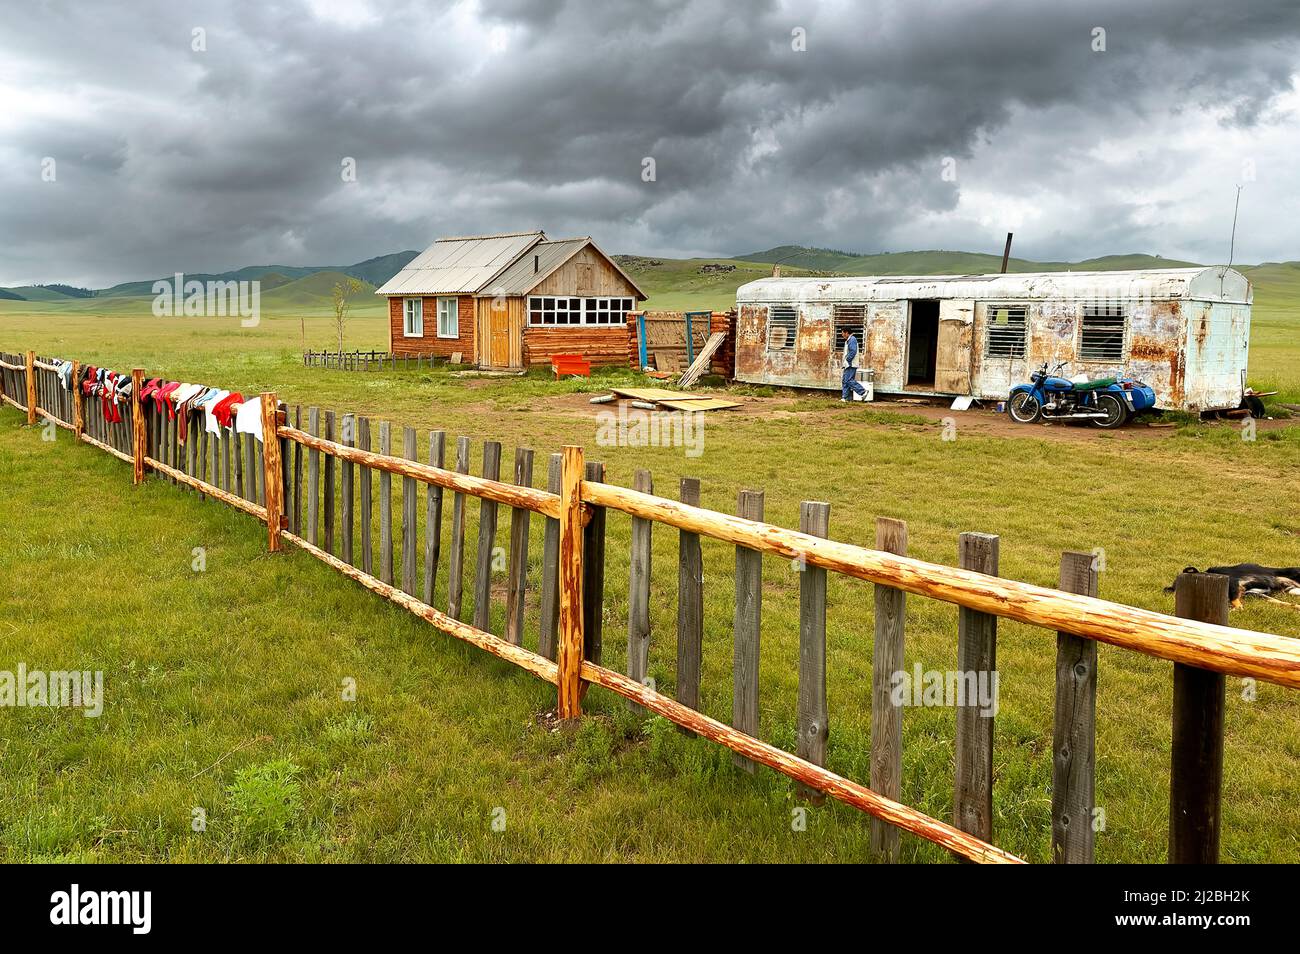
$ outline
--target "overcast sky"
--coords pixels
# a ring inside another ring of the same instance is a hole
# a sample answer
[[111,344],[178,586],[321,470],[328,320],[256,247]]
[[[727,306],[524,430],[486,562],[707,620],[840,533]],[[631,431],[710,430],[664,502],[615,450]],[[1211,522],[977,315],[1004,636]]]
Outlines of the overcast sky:
[[[186,271],[218,271],[249,264],[345,264],[452,235],[542,228],[554,236],[589,233],[608,251],[666,255],[731,255],[791,243],[867,252],[938,248],[999,252],[1006,231],[1015,230],[1017,256],[1055,260],[1140,251],[1206,262],[1226,261],[1236,186],[1243,184],[1236,261],[1300,259],[1300,4],[1293,0],[1162,0],[747,3],[706,0],[402,2],[335,0],[104,3],[0,0],[0,285],[62,281],[94,287]],[[355,181],[344,181],[348,157],[355,160]]]

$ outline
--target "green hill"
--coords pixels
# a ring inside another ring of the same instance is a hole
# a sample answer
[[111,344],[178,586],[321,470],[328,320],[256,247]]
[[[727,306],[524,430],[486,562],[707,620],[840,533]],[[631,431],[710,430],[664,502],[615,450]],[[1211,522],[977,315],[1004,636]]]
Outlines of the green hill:
[[[280,285],[268,291],[264,284],[261,297],[262,306],[268,310],[281,312],[299,309],[312,310],[331,307],[333,290],[336,283],[346,281],[350,276],[340,271],[326,270]],[[353,301],[359,305],[372,304],[374,286],[363,282],[363,287]]]
[[[221,273],[185,273],[186,280],[209,281],[261,281],[263,294],[268,291],[268,279],[278,284],[309,277],[322,272],[339,273],[357,278],[376,287],[386,281],[412,260],[418,253],[414,251],[405,251],[375,257],[353,265],[337,266],[301,266],[267,265],[249,266]],[[95,293],[99,297],[123,297],[152,295],[153,280],[121,283]]]

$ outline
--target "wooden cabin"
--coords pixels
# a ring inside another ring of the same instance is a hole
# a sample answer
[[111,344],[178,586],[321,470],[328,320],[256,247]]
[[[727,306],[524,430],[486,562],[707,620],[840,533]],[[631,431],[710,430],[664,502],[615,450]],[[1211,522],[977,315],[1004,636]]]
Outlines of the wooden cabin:
[[389,300],[389,350],[396,355],[461,355],[463,360],[489,369],[516,369],[549,364],[552,354],[579,353],[596,365],[626,363],[628,351],[627,314],[647,297],[625,272],[588,237],[550,240],[542,231],[439,239],[376,291]]

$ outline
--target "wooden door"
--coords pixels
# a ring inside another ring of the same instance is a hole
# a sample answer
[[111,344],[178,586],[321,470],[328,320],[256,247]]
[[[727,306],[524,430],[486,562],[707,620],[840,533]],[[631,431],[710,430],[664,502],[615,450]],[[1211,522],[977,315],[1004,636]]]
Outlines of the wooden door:
[[973,338],[974,300],[943,299],[939,304],[939,323],[935,369],[935,392],[962,395],[971,394],[971,365]]
[[504,302],[499,302],[503,307],[489,308],[488,316],[489,336],[489,358],[491,366],[497,368],[505,368],[510,367],[510,329],[509,311]]

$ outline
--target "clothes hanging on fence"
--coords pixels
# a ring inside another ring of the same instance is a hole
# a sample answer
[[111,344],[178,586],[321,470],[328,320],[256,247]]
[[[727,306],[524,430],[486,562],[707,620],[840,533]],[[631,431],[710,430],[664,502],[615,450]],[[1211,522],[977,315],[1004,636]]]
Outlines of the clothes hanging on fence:
[[71,375],[73,368],[73,362],[69,361],[59,361],[58,377],[63,391],[71,391],[72,384],[71,379]]
[[212,393],[203,400],[203,409],[205,413],[205,428],[207,432],[220,435],[221,427],[214,411],[215,406],[229,395],[228,391],[214,389]]
[[172,400],[178,425],[177,429],[178,441],[182,445],[186,443],[189,427],[189,418],[190,402],[195,398],[207,390],[205,386],[192,384],[182,384],[172,395]]
[[143,407],[149,400],[154,398],[162,383],[161,378],[153,378],[145,382],[141,389],[139,397]]
[[261,413],[261,401],[256,399],[250,399],[241,404],[236,412],[235,423],[235,429],[237,433],[244,433],[253,435],[259,441],[263,441],[263,435]]
[[243,396],[238,392],[231,392],[214,406],[213,411],[220,426],[227,428],[232,426],[232,417],[237,406],[243,402]]

